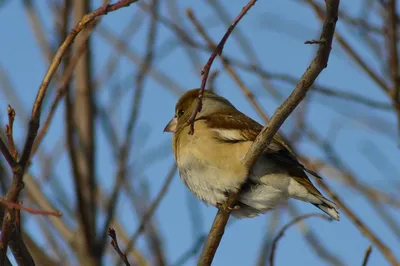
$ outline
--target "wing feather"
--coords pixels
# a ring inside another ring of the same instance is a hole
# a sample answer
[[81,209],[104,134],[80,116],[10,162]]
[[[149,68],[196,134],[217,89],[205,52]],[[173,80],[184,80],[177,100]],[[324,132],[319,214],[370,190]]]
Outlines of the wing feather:
[[[217,133],[217,140],[228,143],[234,143],[246,141],[254,141],[263,128],[259,123],[237,110],[224,113],[223,112],[209,116],[205,116],[198,119],[200,120],[204,120],[208,127],[209,127]],[[322,178],[321,176],[303,166],[297,159],[293,151],[277,133],[265,151],[264,155],[269,157],[270,159],[278,161],[287,166],[291,166],[296,165],[299,171],[293,174],[299,178],[308,180],[308,182],[304,180],[299,182],[305,186],[313,186],[311,182],[309,181],[307,175],[302,171],[305,171],[318,178]]]

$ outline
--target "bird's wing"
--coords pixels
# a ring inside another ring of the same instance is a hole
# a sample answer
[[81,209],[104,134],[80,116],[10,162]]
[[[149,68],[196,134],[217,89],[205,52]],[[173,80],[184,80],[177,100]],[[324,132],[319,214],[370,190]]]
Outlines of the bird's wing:
[[[221,113],[212,115],[212,120],[210,116],[206,116],[199,119],[205,120],[206,124],[217,133],[218,140],[223,142],[232,143],[247,141],[254,141],[263,128],[259,123],[240,112],[235,110],[235,113]],[[292,174],[302,180],[298,180],[301,184],[308,187],[308,183],[313,187],[312,183],[308,179],[307,175],[302,171],[305,171],[318,178],[323,178],[313,171],[306,168],[298,161],[294,153],[291,149],[277,133],[265,151],[264,155],[268,156],[270,159],[275,160],[283,164],[283,166],[296,165],[297,172]]]
[[204,120],[208,127],[217,133],[216,136],[219,141],[226,142],[235,142],[250,141],[254,141],[257,136],[262,129],[262,126],[258,123],[245,115],[237,111],[237,113],[235,112],[213,114],[213,115],[200,118],[199,120]]

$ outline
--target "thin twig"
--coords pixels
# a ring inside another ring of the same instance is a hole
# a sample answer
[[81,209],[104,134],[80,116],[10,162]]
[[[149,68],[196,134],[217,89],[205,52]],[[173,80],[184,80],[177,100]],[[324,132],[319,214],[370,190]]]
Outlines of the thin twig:
[[270,254],[271,250],[271,246],[273,237],[275,234],[281,221],[282,211],[283,210],[278,209],[274,209],[270,214],[267,221],[268,228],[266,231],[261,243],[258,257],[257,262],[255,265],[260,266],[267,266],[268,258],[268,254]]
[[[400,265],[393,253],[390,249],[385,243],[381,241],[379,237],[359,219],[353,211],[348,208],[344,201],[324,182],[317,180],[318,184],[324,189],[339,206],[348,217],[362,233],[374,243],[386,258],[389,261],[394,265]],[[321,145],[323,143],[320,139],[315,133],[308,129],[307,135],[311,133],[310,138],[317,142],[324,149],[330,160],[334,162],[334,165],[341,169],[346,169],[346,167],[337,157],[334,152],[331,148],[329,144],[325,144]],[[371,190],[366,191],[363,186],[362,187],[350,173],[346,177],[347,181],[356,188],[363,192],[366,196],[372,200],[376,200],[376,196],[374,192],[370,191]]]
[[[370,78],[383,90],[392,101],[392,102],[397,114],[398,126],[400,133],[400,103],[398,100],[394,100],[393,95],[393,91],[385,80],[378,72],[373,70],[367,63],[359,54],[339,32],[335,32],[335,37],[338,42],[346,53],[351,57]],[[324,15],[324,10],[313,0],[302,0],[310,5],[314,10],[318,16],[319,19],[322,20]],[[395,54],[390,56],[396,56]]]
[[[324,237],[314,231],[312,226],[308,225],[304,221],[298,224],[299,230],[310,247],[314,249],[315,256],[316,255],[326,262],[325,265],[340,266],[344,266],[346,265],[342,260],[340,256],[334,252],[332,252],[326,245],[330,245],[325,241],[320,239],[319,237]],[[288,211],[292,219],[296,217],[301,216],[300,212],[297,209],[293,204],[288,204]]]
[[[211,55],[208,60],[201,73],[203,77],[199,93],[197,100],[197,105],[190,117],[189,117],[187,122],[190,126],[189,134],[194,134],[194,123],[197,113],[201,111],[202,107],[202,99],[208,78],[209,73],[212,65],[217,55],[221,55],[225,44],[232,32],[240,21],[250,9],[258,0],[250,0],[246,6],[244,6],[242,10],[232,23]],[[188,12],[192,12],[189,9]]]
[[366,266],[367,264],[372,251],[372,245],[371,245],[366,249],[362,264],[362,266]]
[[87,45],[85,45],[95,27],[98,25],[98,21],[95,20],[87,27],[85,31],[81,41],[82,45],[76,49],[75,55],[70,59],[66,68],[64,69],[62,77],[60,81],[60,85],[55,97],[51,105],[50,110],[43,124],[41,129],[36,138],[32,150],[31,155],[33,156],[36,152],[41,143],[46,135],[58,106],[62,99],[65,95],[75,69],[82,56],[87,50]]
[[15,144],[13,134],[13,127],[16,114],[15,110],[10,106],[12,105],[8,105],[7,109],[8,117],[8,124],[6,127],[6,133],[8,140],[9,144],[10,152],[13,157],[16,162],[18,158],[18,153]]
[[47,71],[39,88],[32,110],[32,114],[29,125],[28,134],[24,147],[21,159],[21,164],[24,165],[29,160],[30,154],[31,149],[36,136],[39,125],[42,103],[46,93],[47,89],[52,78],[61,62],[64,55],[71,45],[79,33],[91,22],[98,17],[127,6],[138,1],[139,0],[122,0],[112,4],[103,6],[88,14],[83,17],[70,32],[67,37],[61,45],[57,51]]
[[[269,120],[261,106],[256,99],[251,91],[247,87],[244,82],[240,77],[236,70],[231,66],[228,59],[224,55],[220,55],[221,60],[224,68],[231,77],[249,100],[265,123]],[[201,24],[200,20],[196,18],[195,14],[191,10],[187,10],[187,14],[189,18],[194,25],[196,29],[199,33],[205,40],[207,44],[211,51],[215,50],[216,45],[215,44],[209,35],[206,31],[204,26]],[[211,82],[211,76],[210,79]]]
[[351,211],[340,197],[325,183],[317,179],[318,184],[325,190],[338,205],[351,221],[352,221],[362,234],[364,234],[381,252],[389,262],[393,265],[400,265],[395,256],[389,247],[385,243],[381,241],[379,237],[368,228],[366,224],[361,221],[352,210]]
[[113,228],[109,228],[108,230],[108,234],[112,239],[111,244],[116,252],[117,252],[123,262],[124,262],[126,266],[130,266],[130,264],[127,258],[126,253],[123,253],[120,248],[118,242],[115,230]]
[[39,47],[43,57],[47,63],[51,62],[52,57],[53,53],[50,41],[46,38],[46,34],[44,25],[42,17],[40,17],[39,11],[37,7],[37,2],[32,0],[23,0],[22,3],[29,21],[32,28],[33,33],[35,36]]
[[286,230],[293,225],[305,219],[312,217],[319,217],[329,221],[333,221],[329,217],[323,214],[315,213],[311,214],[308,214],[300,216],[295,218],[283,227],[278,233],[274,239],[273,238],[271,252],[269,258],[269,265],[272,266],[274,265],[275,255],[278,241],[282,238]]
[[10,152],[6,145],[0,137],[0,150],[2,153],[4,157],[8,163],[11,167],[12,168],[16,166],[17,164],[17,163],[13,158],[13,157]]
[[324,44],[325,41],[323,40],[308,40],[310,41],[305,41],[304,44]]
[[188,260],[196,255],[202,246],[207,236],[205,235],[201,235],[187,251],[186,251],[177,259],[175,263],[173,263],[174,266],[178,266],[185,265]]
[[[143,59],[135,80],[134,91],[129,118],[128,121],[125,133],[125,140],[119,152],[119,164],[117,172],[116,179],[107,207],[107,215],[104,226],[104,229],[108,228],[114,216],[118,198],[121,188],[124,184],[126,179],[126,171],[130,150],[133,145],[133,134],[137,124],[144,88],[145,82],[148,76],[148,73],[152,67],[155,56],[156,38],[157,40],[158,29],[156,17],[159,11],[159,0],[152,0],[152,18],[150,23],[149,30],[145,47],[147,47],[146,53]],[[100,246],[104,242],[106,235],[104,235],[100,240]]]
[[7,201],[5,198],[0,198],[0,203],[7,207],[8,209],[21,210],[22,210],[35,215],[40,215],[61,217],[62,216],[62,212],[58,211],[48,211],[38,210],[23,206],[22,204],[11,202]]
[[138,227],[137,229],[130,240],[127,245],[126,252],[128,252],[134,248],[137,241],[140,235],[144,230],[147,222],[153,215],[159,204],[165,195],[173,178],[175,175],[177,168],[176,164],[174,164],[172,168],[171,168],[163,185],[155,200],[153,202],[147,211],[142,217]]
[[[142,59],[138,52],[133,49],[133,47],[129,47],[128,42],[120,38],[114,33],[110,30],[103,26],[100,26],[96,31],[99,35],[101,37],[107,42],[111,44],[115,47],[113,48],[125,56],[136,65],[141,65]],[[157,82],[163,86],[170,89],[173,93],[177,95],[181,95],[184,91],[182,87],[180,86],[178,82],[173,79],[168,75],[164,73],[159,70],[154,66],[150,70],[148,74],[150,76]]]

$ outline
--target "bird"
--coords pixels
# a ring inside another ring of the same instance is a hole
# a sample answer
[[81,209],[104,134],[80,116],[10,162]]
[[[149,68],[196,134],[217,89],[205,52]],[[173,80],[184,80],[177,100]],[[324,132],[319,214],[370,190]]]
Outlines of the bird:
[[270,144],[257,159],[250,170],[243,160],[250,147],[263,128],[260,124],[240,111],[227,99],[209,90],[204,90],[202,100],[202,108],[197,114],[194,121],[194,132],[191,132],[190,119],[199,99],[200,89],[192,89],[185,92],[176,103],[174,116],[165,127],[164,132],[173,132],[172,143],[172,148],[177,165],[180,178],[193,194],[206,204],[220,208],[230,194],[239,192],[238,200],[231,213],[235,218],[252,218],[284,205],[291,199],[307,202],[312,204],[337,221],[340,219],[337,204],[326,198],[321,193],[313,184],[306,173],[321,178],[318,174],[304,167],[297,159],[294,153],[278,134],[274,136]]

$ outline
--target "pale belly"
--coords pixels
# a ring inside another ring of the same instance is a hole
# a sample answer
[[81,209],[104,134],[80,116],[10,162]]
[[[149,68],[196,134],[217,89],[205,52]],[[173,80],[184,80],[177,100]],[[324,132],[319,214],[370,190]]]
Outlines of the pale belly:
[[[232,212],[233,216],[240,218],[253,217],[285,204],[289,198],[287,191],[275,186],[267,184],[257,184],[242,192],[239,196],[239,201],[240,209]],[[216,173],[211,170],[209,171],[200,171],[189,170],[185,171],[179,170],[181,179],[190,190],[194,194],[200,199],[208,205],[216,206],[226,201],[227,197],[227,192],[233,191],[237,191],[240,184],[218,182],[215,176]],[[219,176],[227,174],[222,171],[218,171]],[[268,177],[264,175],[263,179],[268,179]],[[271,180],[276,179],[271,176]]]
[[[177,147],[178,157],[176,157],[178,165],[180,178],[191,191],[195,195],[204,202],[209,205],[216,206],[225,202],[229,192],[236,192],[247,179],[248,172],[246,166],[242,163],[243,151],[239,144],[235,144],[236,150],[232,150],[231,144],[216,144],[214,139],[212,145],[218,153],[213,152],[208,149],[211,145],[204,145],[212,139],[183,135],[186,139],[185,146],[178,143]],[[231,213],[237,217],[252,217],[265,212],[277,206],[286,202],[288,197],[289,176],[282,174],[271,174],[276,173],[274,163],[270,165],[264,161],[259,161],[261,171],[257,171],[258,167],[254,167],[256,176],[249,177],[255,181],[255,183],[239,194],[239,203],[240,209]],[[231,149],[224,149],[228,146]],[[249,145],[245,143],[241,145]]]

